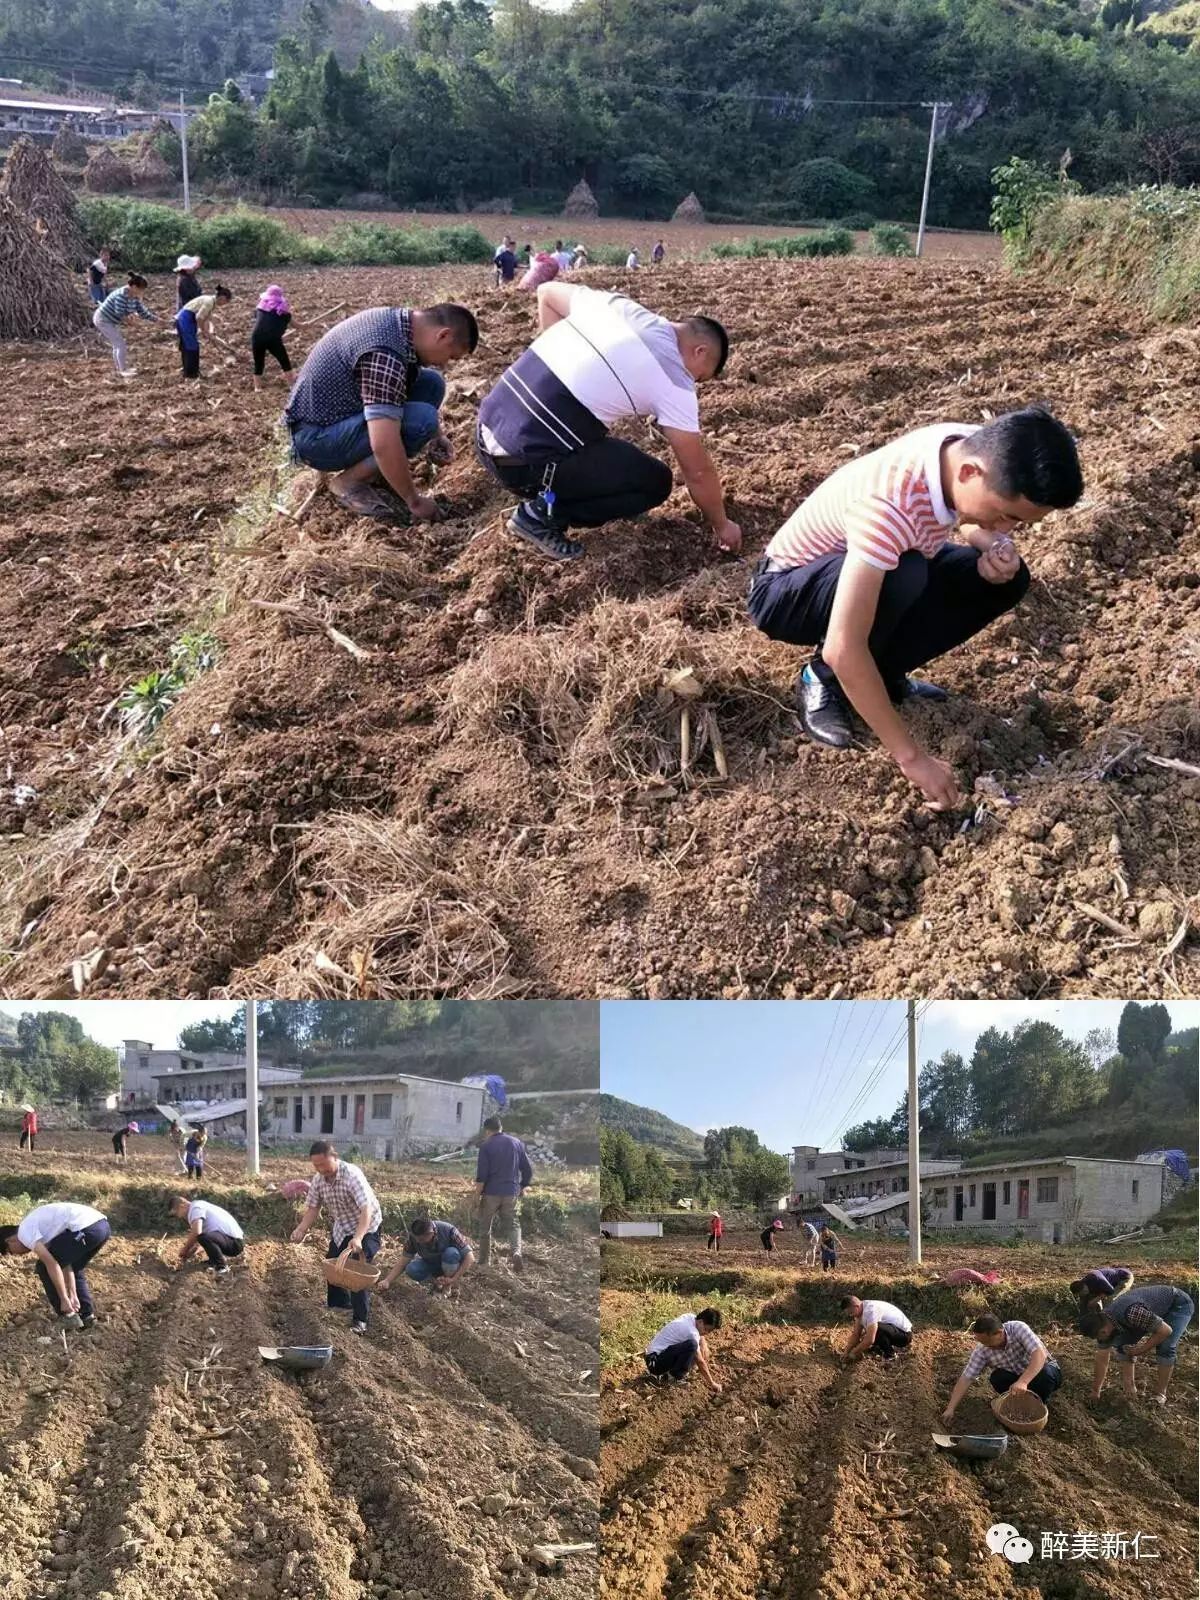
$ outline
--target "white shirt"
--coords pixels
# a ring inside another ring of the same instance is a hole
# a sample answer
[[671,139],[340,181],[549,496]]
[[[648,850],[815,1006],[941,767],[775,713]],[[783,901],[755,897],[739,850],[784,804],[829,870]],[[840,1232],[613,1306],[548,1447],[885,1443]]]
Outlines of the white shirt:
[[700,424],[695,383],[684,365],[672,323],[624,296],[580,286],[572,288],[570,314],[537,337],[532,349],[563,384],[605,427],[636,414],[655,418],[662,427],[699,434]]
[[697,1326],[696,1314],[686,1313],[672,1320],[656,1333],[647,1348],[647,1354],[659,1353],[674,1345],[689,1343],[699,1346],[702,1337]]
[[104,1220],[102,1213],[88,1206],[71,1202],[58,1202],[37,1207],[26,1215],[18,1226],[17,1237],[21,1244],[30,1250],[38,1243],[48,1244],[63,1232],[81,1232],[95,1223]]
[[628,271],[639,267],[639,260],[636,253],[631,253],[627,258],[626,267]]
[[865,1300],[862,1304],[861,1320],[863,1329],[878,1324],[892,1325],[905,1332],[912,1333],[912,1324],[905,1314],[892,1304],[879,1300]]
[[558,264],[561,270],[569,270],[573,264],[574,256],[572,252],[564,249],[565,250],[553,252],[553,258]]
[[187,1220],[189,1226],[198,1220],[202,1223],[201,1232],[214,1232],[223,1234],[233,1239],[244,1239],[244,1233],[240,1226],[230,1213],[214,1203],[197,1200],[188,1205]]

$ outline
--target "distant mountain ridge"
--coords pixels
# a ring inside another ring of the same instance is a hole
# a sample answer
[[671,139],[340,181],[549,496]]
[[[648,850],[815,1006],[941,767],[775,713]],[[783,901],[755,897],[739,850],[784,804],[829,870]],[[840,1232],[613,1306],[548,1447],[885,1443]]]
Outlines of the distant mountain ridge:
[[632,1103],[610,1094],[602,1093],[599,1098],[601,1128],[626,1132],[638,1143],[655,1147],[665,1154],[679,1158],[694,1159],[703,1153],[704,1143],[702,1135],[655,1110]]

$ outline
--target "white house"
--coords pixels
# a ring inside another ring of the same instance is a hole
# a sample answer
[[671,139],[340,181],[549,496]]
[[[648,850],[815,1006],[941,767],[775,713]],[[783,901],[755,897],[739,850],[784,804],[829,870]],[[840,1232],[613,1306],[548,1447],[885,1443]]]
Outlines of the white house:
[[860,1170],[880,1162],[907,1158],[902,1150],[881,1148],[858,1152],[842,1150],[832,1151],[821,1151],[818,1145],[795,1145],[789,1160],[793,1207],[801,1208],[820,1201],[823,1197],[821,1180],[828,1175]]
[[479,1134],[485,1114],[485,1087],[403,1074],[353,1074],[306,1079],[286,1085],[274,1084],[267,1094],[261,1135],[272,1142],[313,1140],[325,1136],[341,1142],[368,1146],[379,1159],[397,1159],[408,1154],[461,1145]]
[[[212,1057],[205,1056],[202,1065],[172,1068],[151,1073],[156,1085],[155,1102],[167,1104],[198,1105],[246,1097],[247,1066],[244,1059],[230,1058],[231,1064],[217,1064]],[[259,1067],[260,1100],[267,1089],[301,1080],[300,1068]]]
[[921,1180],[924,1213],[931,1228],[965,1228],[1024,1233],[1058,1244],[1148,1222],[1163,1206],[1163,1166],[1124,1160],[1064,1156],[964,1168]]

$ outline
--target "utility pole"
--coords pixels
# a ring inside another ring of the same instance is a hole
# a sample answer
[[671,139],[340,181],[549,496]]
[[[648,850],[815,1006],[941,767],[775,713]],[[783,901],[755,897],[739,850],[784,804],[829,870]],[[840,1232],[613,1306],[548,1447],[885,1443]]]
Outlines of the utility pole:
[[184,103],[184,93],[181,88],[179,95],[179,112],[183,191],[183,209],[185,213],[190,213],[190,193],[187,124],[187,114]]
[[916,250],[916,254],[918,258],[922,255],[931,185],[932,169],[939,115],[942,109],[949,109],[937,101],[930,105],[931,113],[930,130]]
[[922,1256],[920,1202],[921,1198],[919,1164],[919,1111],[917,1062],[916,1002],[909,999],[907,1007],[908,1053],[908,1194],[909,1260],[920,1265]]
[[249,1001],[246,1006],[246,1050],[247,1054],[246,1099],[247,1164],[249,1173],[253,1176],[260,1175],[259,1118],[259,1090],[257,1024],[257,1002]]

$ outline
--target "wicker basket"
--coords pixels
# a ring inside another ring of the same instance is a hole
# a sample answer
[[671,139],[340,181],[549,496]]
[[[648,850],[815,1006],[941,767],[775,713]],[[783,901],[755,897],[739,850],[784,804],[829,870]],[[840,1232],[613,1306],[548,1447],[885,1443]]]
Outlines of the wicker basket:
[[992,1400],[992,1411],[1002,1425],[1011,1432],[1026,1435],[1040,1433],[1048,1422],[1048,1409],[1038,1397],[1028,1390],[1020,1391],[1010,1389]]
[[372,1289],[382,1277],[382,1271],[373,1267],[362,1258],[323,1259],[322,1267],[327,1283],[354,1292]]

